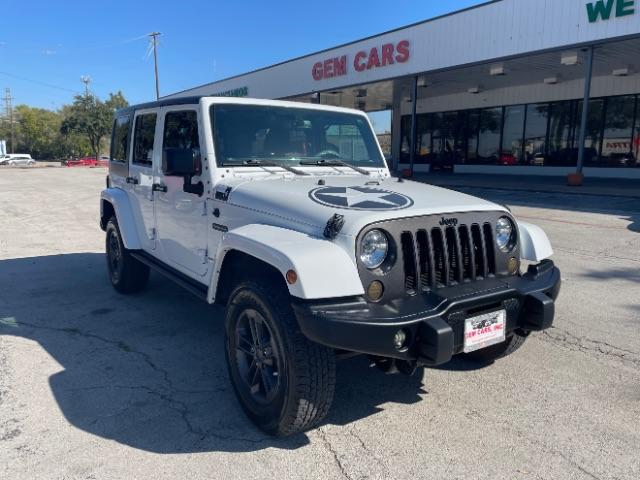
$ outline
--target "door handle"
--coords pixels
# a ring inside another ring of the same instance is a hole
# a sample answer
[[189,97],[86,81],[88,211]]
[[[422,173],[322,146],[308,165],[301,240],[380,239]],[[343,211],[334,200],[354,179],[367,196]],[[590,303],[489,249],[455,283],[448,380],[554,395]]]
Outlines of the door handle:
[[139,182],[137,178],[133,177],[126,177],[126,183],[131,184],[137,185]]
[[165,194],[167,191],[167,186],[163,184],[155,183],[153,184],[152,185],[152,191],[164,192]]

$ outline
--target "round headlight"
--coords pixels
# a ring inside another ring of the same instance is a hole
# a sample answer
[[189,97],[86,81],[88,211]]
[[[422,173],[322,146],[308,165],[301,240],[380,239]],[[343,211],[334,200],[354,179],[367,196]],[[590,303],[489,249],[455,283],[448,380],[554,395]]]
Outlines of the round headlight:
[[379,267],[383,263],[387,256],[388,250],[388,241],[386,236],[381,230],[371,230],[363,236],[361,241],[359,259],[369,269],[374,269]]
[[496,227],[496,242],[499,249],[505,252],[509,252],[514,248],[515,244],[515,229],[512,221],[507,217],[502,217],[497,220]]

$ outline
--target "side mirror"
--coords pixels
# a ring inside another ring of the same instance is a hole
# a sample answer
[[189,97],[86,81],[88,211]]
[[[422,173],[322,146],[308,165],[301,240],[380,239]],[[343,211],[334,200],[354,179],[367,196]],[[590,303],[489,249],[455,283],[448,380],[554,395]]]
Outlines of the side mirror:
[[200,174],[200,164],[199,157],[195,150],[182,148],[166,148],[163,152],[162,167],[163,173],[168,176],[187,176],[189,177]]
[[199,155],[194,149],[174,148],[167,148],[163,150],[162,167],[163,173],[167,176],[182,176],[184,180],[183,189],[184,192],[202,196],[204,191],[204,186],[201,181],[196,184],[191,183],[193,176],[201,175],[201,163]]

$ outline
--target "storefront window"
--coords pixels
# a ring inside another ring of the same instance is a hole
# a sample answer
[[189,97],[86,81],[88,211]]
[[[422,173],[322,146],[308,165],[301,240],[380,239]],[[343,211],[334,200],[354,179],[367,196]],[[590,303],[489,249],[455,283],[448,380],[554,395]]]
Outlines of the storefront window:
[[465,155],[464,138],[464,132],[466,124],[466,112],[461,111],[459,112],[449,112],[434,114],[432,135],[433,145],[433,152],[432,165],[437,165],[445,167],[449,167],[457,163],[463,163]]
[[604,131],[600,161],[600,166],[611,167],[635,167],[636,165],[632,147],[632,137],[634,122],[635,96],[626,96],[606,99],[606,109]]
[[[601,135],[604,103],[602,99],[589,100],[589,107],[584,148],[585,146],[584,157],[584,166],[597,166],[601,140]],[[578,149],[579,145],[579,135],[581,123],[582,107],[583,102],[578,100],[577,107],[577,116],[575,138],[575,148]]]
[[640,167],[640,96],[636,97],[635,122],[634,129],[633,133],[632,146],[633,157],[636,163],[636,167]]
[[525,131],[524,140],[524,163],[528,165],[537,166],[545,166],[546,142],[547,131],[549,116],[549,108],[548,104],[532,104],[527,106]]
[[525,114],[525,105],[506,107],[504,113],[504,122],[502,140],[502,147],[500,152],[499,161],[499,165],[517,165],[522,161],[523,143],[523,133]]
[[417,128],[417,134],[416,157],[415,159],[416,163],[425,164],[430,162],[431,153],[432,151],[431,114],[422,114],[416,116]]
[[575,101],[567,101],[552,104],[550,108],[549,131],[549,150],[544,162],[545,166],[575,166],[577,162],[577,149],[572,149],[573,133],[575,126]]
[[[415,158],[415,164],[430,164],[435,167],[462,164],[555,166],[577,166],[582,103],[579,99],[559,102],[497,107],[475,110],[452,111],[416,115],[417,134]],[[640,96],[624,96],[590,100],[585,142],[585,166],[622,167],[640,167]],[[411,115],[404,115],[401,121],[401,163],[408,163],[411,128]]]
[[477,156],[474,163],[487,164],[498,164],[498,155],[500,147],[500,135],[502,116],[502,108],[489,108],[480,111],[479,136],[478,141]]
[[468,119],[465,134],[466,132],[467,155],[466,162],[471,164],[478,163],[477,158],[478,152],[477,154],[479,126],[480,116],[478,109],[468,112]]

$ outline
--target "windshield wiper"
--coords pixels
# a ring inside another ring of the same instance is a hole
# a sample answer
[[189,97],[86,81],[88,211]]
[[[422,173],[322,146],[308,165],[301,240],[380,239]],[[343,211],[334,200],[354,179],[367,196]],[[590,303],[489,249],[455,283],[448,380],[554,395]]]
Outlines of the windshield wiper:
[[268,160],[248,159],[241,162],[225,162],[225,165],[241,165],[256,166],[267,167],[265,166],[278,167],[282,168],[287,171],[288,171],[297,175],[309,175],[308,173],[297,169],[292,167],[291,166]]
[[322,159],[323,160],[311,161],[306,161],[304,160],[300,161],[300,165],[318,165],[323,166],[321,165],[334,166],[343,166],[348,167],[363,175],[369,176],[370,172],[364,169],[350,164],[341,160],[335,159],[328,160]]

